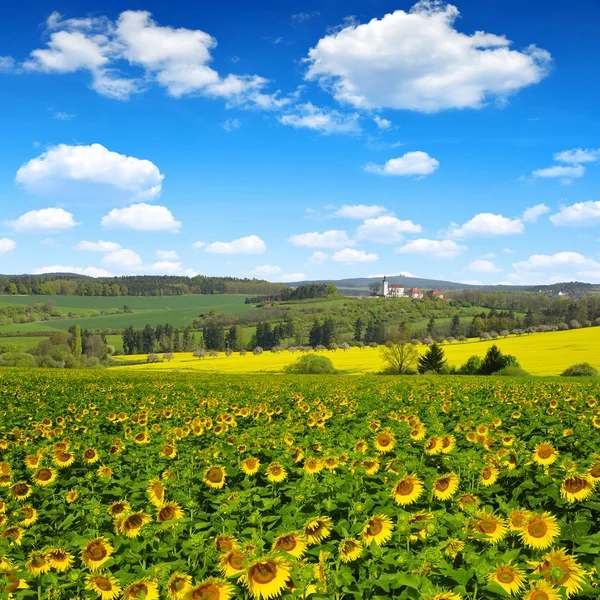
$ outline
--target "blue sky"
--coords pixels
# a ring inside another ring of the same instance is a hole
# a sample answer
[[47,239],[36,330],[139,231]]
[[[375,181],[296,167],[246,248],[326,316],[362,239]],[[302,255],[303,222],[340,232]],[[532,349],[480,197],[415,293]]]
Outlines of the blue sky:
[[30,2],[27,11],[9,5],[0,24],[0,273],[73,270],[91,275],[145,273],[257,276],[276,281],[404,273],[467,282],[541,283],[569,279],[600,282],[600,122],[597,109],[600,6],[591,1],[558,2],[464,1],[455,4],[374,0],[341,2],[226,2],[214,7],[186,3]]

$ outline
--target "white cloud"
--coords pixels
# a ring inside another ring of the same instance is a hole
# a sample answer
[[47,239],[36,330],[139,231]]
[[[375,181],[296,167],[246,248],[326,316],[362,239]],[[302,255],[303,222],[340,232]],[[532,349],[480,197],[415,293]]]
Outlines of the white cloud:
[[111,275],[108,271],[98,268],[92,266],[83,268],[79,267],[58,265],[53,265],[51,266],[46,266],[34,269],[31,273],[36,274],[61,273],[66,273],[84,275],[90,277],[110,277]]
[[0,72],[9,72],[14,70],[16,66],[16,61],[12,57],[8,56],[0,56]]
[[573,269],[577,271],[584,269],[593,269],[600,268],[600,263],[591,259],[586,258],[581,253],[566,251],[557,253],[553,255],[544,255],[538,254],[530,256],[528,260],[513,263],[513,266],[516,271],[536,271],[552,269],[555,270],[561,270],[565,268]]
[[108,215],[103,217],[101,223],[104,227],[119,228],[124,228],[142,231],[162,231],[177,232],[181,226],[180,222],[176,221],[169,209],[163,206],[150,205],[145,203],[138,203],[125,208],[111,210]]
[[329,256],[324,252],[320,251],[316,251],[308,258],[309,262],[316,265],[320,265],[324,263],[328,260]]
[[156,257],[163,261],[178,261],[179,257],[176,251],[172,250],[156,250]]
[[231,119],[227,119],[223,122],[221,124],[222,127],[226,132],[230,132],[240,128],[242,124],[241,120],[237,118],[233,118]]
[[83,251],[97,252],[101,252],[106,253],[115,252],[121,249],[120,244],[114,242],[99,240],[98,242],[82,241],[78,243],[75,247],[75,249]]
[[200,241],[196,241],[192,246],[193,249],[200,249],[205,247],[206,246],[206,242]]
[[426,152],[418,151],[408,152],[398,158],[388,160],[384,165],[369,163],[365,166],[365,171],[385,175],[396,176],[419,175],[424,176],[433,173],[439,166],[439,161],[429,156]]
[[403,233],[419,233],[422,229],[421,225],[416,224],[409,220],[401,220],[393,216],[382,216],[374,218],[367,219],[357,229],[357,239],[366,240],[381,243],[395,243],[401,240]]
[[388,212],[385,207],[377,205],[368,205],[361,204],[357,205],[345,205],[335,211],[333,216],[362,220],[379,216]]
[[355,133],[360,131],[357,114],[343,114],[335,110],[324,108],[320,108],[309,102],[308,103],[297,105],[290,111],[280,116],[278,120],[283,124],[297,128],[306,128],[318,131],[326,135],[334,133]]
[[289,237],[288,240],[292,245],[316,248],[341,248],[345,246],[354,245],[354,242],[349,237],[345,231],[337,230],[330,230],[322,233],[316,232],[312,232],[301,234],[296,234]]
[[219,241],[208,244],[205,248],[206,252],[218,254],[260,254],[265,252],[267,248],[265,242],[259,237],[255,235],[251,235],[249,236],[235,239],[230,242],[223,242]]
[[77,116],[75,114],[65,113],[67,112],[58,111],[53,114],[53,118],[57,120],[67,121],[73,119]]
[[45,208],[47,209],[32,210],[22,215],[17,219],[13,221],[5,221],[5,224],[18,232],[29,233],[46,233],[50,231],[61,231],[71,229],[80,223],[75,222],[72,214],[61,208]]
[[254,268],[250,273],[251,275],[262,278],[276,275],[281,274],[282,270],[279,266],[264,264],[266,265],[261,265]]
[[37,194],[48,194],[59,193],[62,197],[69,185],[76,185],[74,192],[79,195],[82,185],[97,184],[110,187],[120,192],[125,198],[154,199],[160,195],[164,178],[157,166],[148,160],[144,160],[110,151],[100,144],[70,146],[61,144],[51,148],[46,152],[24,164],[17,172],[16,181],[28,191]]
[[288,274],[284,274],[280,277],[279,281],[284,282],[293,282],[304,281],[307,279],[307,275],[303,273],[292,273]]
[[480,213],[462,225],[452,224],[448,232],[448,236],[458,239],[462,239],[467,237],[484,236],[503,236],[524,233],[524,227],[521,219],[511,219],[498,214],[486,213]]
[[600,157],[600,149],[584,149],[578,148],[576,149],[568,150],[560,152],[554,154],[553,158],[556,161],[575,164],[579,165],[579,164],[597,161]]
[[291,18],[293,22],[298,23],[302,23],[308,21],[321,14],[319,11],[313,11],[309,12],[302,12],[293,14]]
[[462,254],[467,250],[466,246],[458,244],[452,240],[435,240],[420,238],[409,242],[403,246],[396,249],[396,252],[403,254],[418,254],[429,255],[436,258],[454,258]]
[[390,128],[392,124],[390,120],[383,118],[378,115],[373,116],[373,120],[376,124],[379,129],[381,129],[385,130]]
[[524,212],[522,216],[522,221],[530,223],[535,223],[539,217],[550,212],[550,208],[544,204],[540,203],[532,207],[527,208]]
[[461,283],[468,285],[481,285],[481,281],[479,280],[473,279],[475,280],[461,280]]
[[503,251],[504,252],[508,254],[510,254],[514,253],[514,250],[513,250],[509,248],[504,248]]
[[332,260],[348,265],[364,263],[373,262],[379,259],[379,256],[373,253],[368,253],[364,251],[351,248],[345,248],[333,254]]
[[143,273],[150,274],[193,277],[199,274],[198,272],[192,269],[184,269],[181,262],[170,261],[166,260],[167,261],[160,261],[146,267],[143,267]]
[[[267,94],[263,92],[269,81],[257,75],[221,75],[209,66],[213,58],[210,52],[217,47],[217,40],[205,31],[157,25],[149,12],[129,10],[121,13],[115,23],[106,17],[64,19],[57,13],[47,21],[48,29],[52,32],[46,48],[32,50],[30,59],[23,64],[24,70],[52,73],[70,73],[80,70],[88,71],[92,76],[91,88],[104,96],[124,100],[132,94],[144,92],[152,82],[166,88],[168,95],[177,97],[188,94],[197,94],[209,97],[226,99],[232,105],[255,107],[268,110],[288,104],[291,99],[280,99],[277,94]],[[134,74],[124,70],[125,63],[142,71]]]
[[101,263],[120,269],[118,270],[132,270],[141,267],[143,263],[140,255],[134,251],[129,249],[121,249],[116,251],[106,254]]
[[309,52],[307,80],[316,80],[340,102],[367,109],[384,107],[430,112],[454,108],[480,108],[490,99],[504,100],[524,87],[537,83],[546,75],[551,58],[549,53],[532,45],[522,51],[510,50],[510,41],[503,36],[477,31],[469,36],[453,28],[460,11],[452,5],[430,0],[420,0],[409,13],[399,10],[361,25],[354,23],[321,39]]
[[470,271],[482,273],[495,273],[503,271],[498,267],[491,261],[487,260],[483,260],[479,259],[481,260],[476,260],[470,263],[465,269]]
[[556,165],[551,167],[534,170],[531,175],[536,178],[563,178],[567,179],[580,178],[585,174],[585,168],[581,165],[568,166]]
[[567,206],[561,206],[559,212],[550,216],[550,221],[556,226],[591,226],[600,224],[600,201],[586,201]]
[[16,243],[12,240],[8,238],[0,238],[0,254],[4,254],[9,252],[15,249],[16,247]]

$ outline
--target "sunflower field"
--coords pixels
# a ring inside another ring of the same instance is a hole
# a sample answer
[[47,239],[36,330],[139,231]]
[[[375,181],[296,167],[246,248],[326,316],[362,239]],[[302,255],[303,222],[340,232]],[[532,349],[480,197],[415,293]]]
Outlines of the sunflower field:
[[600,383],[593,380],[442,377],[345,377],[239,376],[91,371],[73,372],[0,370],[0,598],[187,600],[269,599],[274,598],[476,600],[510,598],[553,600],[600,598]]

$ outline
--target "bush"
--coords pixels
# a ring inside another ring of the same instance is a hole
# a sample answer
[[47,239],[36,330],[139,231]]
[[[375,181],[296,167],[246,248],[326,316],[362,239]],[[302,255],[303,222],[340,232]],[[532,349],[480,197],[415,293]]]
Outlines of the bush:
[[289,374],[305,374],[309,375],[322,374],[335,374],[338,372],[334,367],[329,357],[312,354],[307,354],[285,367],[284,371]]
[[478,373],[481,367],[482,361],[481,357],[477,355],[473,355],[458,369],[458,373],[464,375],[474,375]]
[[567,368],[561,375],[570,377],[575,376],[587,376],[591,377],[598,376],[598,371],[588,363],[577,363]]
[[517,377],[526,377],[531,375],[520,367],[516,366],[507,366],[493,374],[500,376]]
[[520,366],[516,358],[511,355],[504,355],[496,345],[492,345],[488,350],[482,362],[479,370],[479,374],[488,375],[495,373],[507,367],[518,367]]

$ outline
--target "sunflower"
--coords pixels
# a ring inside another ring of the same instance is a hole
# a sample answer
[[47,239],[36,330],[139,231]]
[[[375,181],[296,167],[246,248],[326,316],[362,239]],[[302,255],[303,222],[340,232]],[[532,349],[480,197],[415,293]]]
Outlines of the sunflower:
[[240,579],[248,589],[249,594],[254,598],[259,599],[265,598],[266,599],[274,598],[280,595],[285,588],[290,578],[291,566],[280,557],[266,557],[256,561],[249,566],[246,572]]
[[97,470],[97,473],[99,477],[106,479],[112,479],[113,474],[113,470],[109,467],[104,465],[100,465]]
[[183,517],[183,511],[180,505],[176,502],[167,502],[161,506],[158,512],[157,517],[157,521],[160,523],[173,523]]
[[426,428],[421,425],[417,425],[410,433],[410,438],[414,441],[420,441],[424,439],[426,434]]
[[480,502],[478,498],[470,493],[467,493],[458,498],[458,502],[459,506],[462,510],[469,511],[478,506]]
[[239,550],[235,550],[223,555],[220,559],[220,569],[225,577],[229,577],[238,576],[246,570],[245,563],[245,557]]
[[591,478],[592,476],[592,479],[596,480],[600,479],[600,460],[596,460],[596,462],[589,468],[588,473]]
[[228,600],[233,596],[235,589],[231,584],[221,579],[211,577],[204,580],[192,587],[188,587],[183,597],[186,600],[203,600],[207,599],[212,600]]
[[395,444],[395,437],[392,431],[386,429],[380,433],[375,437],[374,444],[376,449],[381,453],[385,453],[389,452],[394,448]]
[[558,453],[553,447],[550,443],[546,442],[539,444],[535,447],[533,455],[533,460],[536,464],[545,466],[553,464],[557,459]]
[[28,498],[32,494],[33,490],[32,486],[25,482],[17,482],[11,486],[9,490],[9,494],[15,499],[19,501],[23,501]]
[[399,481],[396,484],[392,490],[392,496],[397,504],[402,505],[409,505],[417,501],[424,489],[422,481],[414,474],[411,475],[407,474]]
[[38,455],[29,455],[25,458],[24,463],[27,469],[35,469],[39,467],[39,464],[42,458]]
[[94,448],[89,448],[84,451],[83,456],[84,461],[88,464],[92,464],[96,463],[99,459],[99,455],[98,451]]
[[177,452],[176,447],[170,444],[165,444],[162,448],[159,456],[170,459],[174,459],[177,455]]
[[20,545],[23,535],[23,530],[19,527],[10,527],[3,532],[0,538],[7,540],[9,544],[13,544]]
[[327,516],[323,517],[318,517],[315,519],[308,522],[304,527],[304,532],[308,545],[314,545],[319,543],[330,536],[333,525],[331,518]]
[[513,595],[519,592],[524,586],[525,573],[518,568],[512,565],[510,561],[500,565],[499,564],[489,576],[489,580],[496,583],[502,587],[508,594]]
[[239,542],[234,537],[227,535],[220,535],[215,538],[215,547],[218,552],[224,554],[228,553],[239,548]]
[[455,539],[450,539],[446,544],[444,551],[445,555],[454,558],[464,549],[465,544],[461,540]]
[[4,598],[4,592],[8,593],[7,598],[13,598],[12,593],[19,589],[25,589],[29,588],[26,582],[13,573],[8,572],[0,573],[0,579],[6,579],[4,587],[0,587],[0,592]]
[[[411,527],[412,532],[409,537],[411,542],[416,542],[420,539],[426,539],[428,532],[428,528],[427,523],[435,518],[432,512],[419,511],[408,518],[408,523]],[[430,527],[434,527],[432,523]]]
[[425,445],[424,450],[425,454],[430,455],[436,455],[441,453],[443,446],[442,439],[436,436],[431,436]]
[[140,535],[142,527],[152,519],[142,511],[138,511],[128,515],[119,522],[119,530],[123,532],[128,538],[134,538]]
[[101,566],[110,558],[114,550],[113,548],[105,537],[99,537],[87,543],[82,550],[81,555],[82,561],[86,567],[93,571],[97,570]]
[[566,594],[568,598],[581,590],[585,575],[585,571],[577,562],[574,556],[568,555],[565,549],[560,548],[546,554],[542,557],[542,561],[534,565],[534,572],[543,576],[546,581],[553,586],[566,588]]
[[338,550],[339,550],[339,556],[342,562],[347,563],[352,562],[356,560],[362,555],[363,549],[362,543],[360,541],[353,538],[346,538],[340,542]]
[[100,596],[102,600],[111,600],[120,594],[121,589],[116,578],[108,573],[104,574],[89,574],[86,581],[86,589],[96,592]]
[[327,457],[322,460],[322,466],[331,472],[334,472],[336,468],[340,465],[340,461],[337,457],[329,456],[331,457]]
[[306,550],[308,544],[305,536],[298,532],[292,532],[280,536],[276,538],[273,544],[272,549],[273,552],[283,551],[298,559],[302,557]]
[[72,503],[76,501],[80,493],[76,490],[70,490],[67,494],[65,498],[67,503],[71,504]]
[[157,584],[147,579],[142,579],[127,586],[123,591],[123,600],[135,600],[139,599],[148,600],[158,600],[159,596]]
[[441,452],[444,454],[449,454],[454,448],[456,444],[456,438],[452,435],[445,435],[442,439],[442,447]]
[[307,474],[312,475],[321,471],[323,467],[321,463],[318,459],[314,458],[307,458],[304,463],[304,469]]
[[225,484],[225,480],[227,475],[225,469],[220,466],[214,465],[205,470],[203,481],[208,487],[215,489],[221,489]]
[[523,597],[523,600],[561,600],[562,596],[558,593],[554,587],[548,584],[545,580],[542,580],[534,583]]
[[483,468],[481,473],[480,480],[481,484],[486,487],[490,487],[492,485],[497,481],[500,471],[498,468],[492,465],[488,465]]
[[459,477],[453,472],[451,472],[438,478],[434,483],[433,490],[433,496],[437,499],[442,501],[450,499],[457,491],[459,484]]
[[253,457],[248,457],[242,461],[241,465],[241,469],[246,475],[250,476],[255,475],[258,471],[260,467],[260,462],[257,458]]
[[47,555],[50,562],[50,566],[59,572],[65,572],[69,570],[71,566],[74,559],[73,555],[67,551],[63,548],[52,548],[48,550]]
[[110,516],[114,519],[120,517],[131,510],[131,506],[129,502],[125,500],[120,500],[115,502],[114,502],[108,507],[107,511]]
[[512,510],[508,517],[508,524],[509,530],[519,532],[525,527],[526,527],[528,522],[531,517],[530,511],[523,509],[519,508]]
[[483,511],[476,514],[472,524],[473,528],[473,532],[484,536],[481,541],[492,544],[496,544],[505,537],[507,530],[504,520],[489,512]]
[[66,450],[57,450],[54,452],[53,461],[56,466],[60,468],[64,468],[68,467],[73,464],[75,460],[75,456],[71,453]]
[[368,545],[373,542],[380,546],[386,543],[392,536],[393,524],[390,518],[384,515],[375,515],[369,519],[368,519],[361,533],[366,544]]
[[442,592],[444,593],[437,594],[434,596],[430,596],[429,595],[428,600],[462,600],[462,598],[459,594],[451,592]]
[[158,479],[154,478],[149,483],[146,492],[149,500],[154,506],[159,507],[164,503],[165,497],[165,492],[166,488],[164,484]]
[[355,445],[354,450],[355,452],[366,453],[366,452],[368,448],[368,443],[364,440],[359,440]]
[[191,583],[192,579],[191,576],[176,572],[170,578],[166,586],[168,596],[170,600],[182,600],[187,592],[191,587]]
[[567,500],[567,502],[572,503],[585,500],[591,496],[594,490],[596,482],[590,476],[584,475],[575,475],[566,478],[563,482],[560,489],[561,496]]
[[548,512],[537,514],[532,514],[523,529],[519,532],[522,542],[528,547],[536,549],[544,549],[550,546],[560,534],[560,527],[556,518]]
[[29,527],[37,521],[38,515],[37,510],[29,506],[24,506],[19,509],[19,515],[21,519],[19,522],[21,526],[25,527]]
[[29,559],[26,564],[25,567],[29,573],[33,576],[41,575],[49,571],[51,565],[47,555],[43,552],[36,551],[32,551],[29,556]]
[[266,468],[267,477],[268,481],[272,482],[272,483],[284,481],[287,477],[287,473],[285,469],[278,463],[272,463]]
[[362,467],[364,468],[365,472],[368,476],[374,475],[378,472],[380,468],[380,464],[378,460],[373,458],[374,459],[364,459],[362,462]]
[[35,484],[43,487],[49,485],[54,482],[57,478],[57,474],[56,470],[50,467],[43,467],[37,469],[32,476],[32,480],[33,480]]

